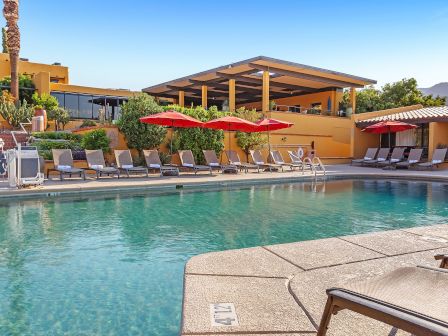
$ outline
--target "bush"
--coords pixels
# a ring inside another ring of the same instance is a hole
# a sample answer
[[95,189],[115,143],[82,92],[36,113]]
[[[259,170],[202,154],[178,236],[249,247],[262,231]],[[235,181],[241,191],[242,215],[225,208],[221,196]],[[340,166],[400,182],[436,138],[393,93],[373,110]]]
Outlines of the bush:
[[97,125],[95,121],[91,120],[84,120],[80,126],[80,128],[93,127]]
[[167,132],[165,128],[161,126],[147,124],[139,121],[139,118],[152,114],[155,114],[163,111],[162,107],[157,104],[153,97],[143,93],[142,93],[129,98],[128,102],[124,103],[122,106],[122,112],[117,124],[120,130],[125,136],[128,147],[138,149],[140,157],[143,157],[142,152],[143,149],[150,149],[159,147],[164,140]]
[[[177,128],[174,135],[173,152],[183,149],[187,149],[191,150],[195,158],[196,164],[203,164],[205,160],[202,150],[209,149],[214,150],[219,156],[223,149],[224,132],[221,130],[217,130],[202,128]],[[207,110],[201,107],[184,108],[176,105],[166,106],[166,110],[175,110],[190,116],[204,122],[225,116],[225,112],[219,112],[216,106],[212,106]]]
[[82,135],[77,134],[73,133],[63,132],[34,132],[33,131],[32,136],[39,139],[61,140],[67,140],[71,141],[80,142],[82,138]]
[[[250,150],[257,149],[267,142],[267,137],[263,133],[259,132],[248,133],[242,132],[236,132],[237,143],[240,148],[245,152],[246,156],[246,161],[248,161],[248,157],[250,153]],[[256,122],[261,116],[255,109],[251,110],[246,109],[243,107],[236,110],[234,114],[238,117],[252,122]]]
[[44,93],[40,95],[36,92],[32,95],[33,104],[37,107],[38,106],[43,108],[44,109],[49,113],[54,110],[58,108],[59,104],[58,100],[53,96],[49,95],[51,94]]
[[[24,101],[22,100],[26,100],[28,104],[32,104],[32,97],[34,90],[35,86],[32,80],[31,76],[23,74],[19,74],[19,100]],[[11,80],[10,76],[7,76],[0,80],[0,86],[3,86],[3,88],[7,87],[9,88],[5,91],[9,91],[9,89],[11,84]]]
[[109,152],[110,150],[110,140],[105,130],[103,129],[97,129],[92,131],[85,134],[84,135],[82,139],[81,144],[82,148],[91,150],[96,149],[102,149],[104,153],[105,152]]
[[16,128],[20,126],[20,123],[28,122],[34,115],[34,110],[32,106],[28,104],[26,100],[23,100],[21,104],[20,102],[16,105],[11,100],[11,96],[8,91],[3,91],[0,97],[0,114],[11,126]]
[[[72,150],[74,159],[75,159],[75,153],[83,150],[80,143],[75,141],[56,141],[48,139],[47,140],[36,141],[32,144],[37,147],[39,154],[46,160],[53,160],[52,153],[51,149],[68,149]],[[81,158],[76,158],[77,160]],[[85,159],[85,153],[84,156]]]
[[49,119],[54,121],[55,123],[55,129],[58,130],[61,128],[64,129],[66,124],[70,121],[70,115],[67,109],[61,107],[57,107],[57,108],[53,110],[48,112],[48,117]]

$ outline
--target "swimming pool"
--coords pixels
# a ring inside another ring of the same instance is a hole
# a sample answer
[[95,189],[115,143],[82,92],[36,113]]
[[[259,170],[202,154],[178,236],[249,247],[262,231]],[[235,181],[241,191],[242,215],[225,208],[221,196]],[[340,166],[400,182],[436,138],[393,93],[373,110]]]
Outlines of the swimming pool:
[[448,185],[436,183],[372,180],[342,180],[316,184],[304,183],[260,186],[201,192],[178,191],[160,195],[140,194],[128,195],[118,194],[77,198],[45,199],[2,202],[0,208],[0,335],[48,335],[50,330],[54,335],[178,335],[181,311],[183,269],[188,257],[206,252],[267,244],[273,244],[445,222],[448,214]]

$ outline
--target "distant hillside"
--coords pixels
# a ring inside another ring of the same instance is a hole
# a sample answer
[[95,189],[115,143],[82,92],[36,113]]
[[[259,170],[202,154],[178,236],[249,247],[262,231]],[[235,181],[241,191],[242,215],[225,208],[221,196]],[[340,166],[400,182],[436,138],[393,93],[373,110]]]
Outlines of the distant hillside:
[[441,82],[443,83],[439,83],[429,88],[420,88],[421,91],[425,94],[433,94],[431,95],[436,96],[438,95],[443,97],[447,97],[447,100],[446,105],[448,105],[448,82]]

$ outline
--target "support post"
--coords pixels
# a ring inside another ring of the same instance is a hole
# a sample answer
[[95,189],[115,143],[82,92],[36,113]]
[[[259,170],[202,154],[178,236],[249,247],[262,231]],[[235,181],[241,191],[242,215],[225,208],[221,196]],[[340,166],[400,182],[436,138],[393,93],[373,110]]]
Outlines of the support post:
[[265,70],[266,71],[263,71],[262,94],[262,112],[264,113],[268,113],[269,111],[269,85],[270,75],[269,71]]
[[235,101],[235,96],[236,86],[235,79],[229,79],[229,108],[230,112],[234,112],[235,110],[236,105]]
[[208,101],[207,92],[207,87],[206,85],[202,85],[201,90],[202,88],[202,107],[205,109],[207,109],[207,99]]
[[350,90],[350,101],[352,109],[352,113],[355,114],[356,112],[356,89],[353,87],[351,87]]
[[181,90],[178,93],[178,102],[179,106],[184,107],[185,103],[185,92]]

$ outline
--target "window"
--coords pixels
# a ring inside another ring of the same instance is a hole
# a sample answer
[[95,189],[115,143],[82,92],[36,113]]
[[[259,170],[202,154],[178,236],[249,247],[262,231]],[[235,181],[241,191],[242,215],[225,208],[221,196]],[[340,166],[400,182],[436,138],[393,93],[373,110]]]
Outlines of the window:
[[66,93],[65,96],[65,107],[69,112],[71,118],[79,118],[78,114],[79,108],[78,94],[72,94]]
[[56,92],[51,92],[51,95],[55,97],[58,101],[60,107],[64,107],[65,105],[64,97],[64,93]]
[[78,118],[87,119],[92,119],[92,96],[84,95],[79,95],[79,109]]

